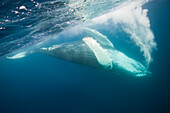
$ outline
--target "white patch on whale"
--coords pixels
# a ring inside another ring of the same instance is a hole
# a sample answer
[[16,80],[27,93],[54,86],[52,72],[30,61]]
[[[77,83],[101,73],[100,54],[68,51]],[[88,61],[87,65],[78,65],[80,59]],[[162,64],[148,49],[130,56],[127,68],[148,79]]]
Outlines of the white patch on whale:
[[97,41],[90,37],[86,37],[82,39],[90,48],[94,53],[98,61],[103,67],[107,69],[110,68],[111,70],[112,66],[112,60],[108,55],[106,51],[108,50],[103,49]]

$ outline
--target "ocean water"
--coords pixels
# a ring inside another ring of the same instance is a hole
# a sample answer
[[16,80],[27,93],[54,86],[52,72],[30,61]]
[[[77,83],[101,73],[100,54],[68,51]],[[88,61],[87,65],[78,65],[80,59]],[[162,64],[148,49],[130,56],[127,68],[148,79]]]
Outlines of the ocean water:
[[[169,113],[170,109],[170,90],[169,57],[170,53],[169,40],[169,10],[170,1],[166,0],[116,0],[54,0],[56,1],[49,0],[44,2],[43,0],[12,0],[0,1],[0,75],[0,113]],[[107,37],[113,44],[115,48],[130,57],[142,63],[153,74],[142,77],[137,77],[124,74],[113,73],[77,64],[38,53],[30,54],[22,59],[7,59],[6,56],[12,56],[20,52],[34,50],[34,48],[46,47],[67,42],[71,43],[74,41],[81,40],[89,34],[84,32],[82,27],[87,27],[96,30]]]

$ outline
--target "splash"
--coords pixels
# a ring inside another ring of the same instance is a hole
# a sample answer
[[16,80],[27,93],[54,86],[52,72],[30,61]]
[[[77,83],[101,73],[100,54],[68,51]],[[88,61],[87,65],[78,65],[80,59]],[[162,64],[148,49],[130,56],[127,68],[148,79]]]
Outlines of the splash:
[[93,24],[107,24],[109,23],[116,27],[122,28],[124,31],[125,32],[130,35],[130,37],[140,49],[143,53],[144,56],[146,60],[147,66],[152,60],[151,53],[156,47],[156,43],[154,40],[154,36],[150,28],[150,22],[148,17],[147,16],[148,9],[142,9],[142,5],[149,1],[145,0],[136,0],[138,1],[131,2],[127,2],[114,9],[110,12],[101,16],[97,17],[92,20],[93,22]]

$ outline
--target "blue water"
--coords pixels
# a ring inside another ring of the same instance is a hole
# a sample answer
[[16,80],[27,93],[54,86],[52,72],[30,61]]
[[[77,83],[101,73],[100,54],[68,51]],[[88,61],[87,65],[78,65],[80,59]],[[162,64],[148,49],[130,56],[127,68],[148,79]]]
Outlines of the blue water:
[[[170,95],[169,72],[169,62],[170,64],[169,55],[170,55],[169,48],[169,25],[170,27],[169,18],[169,8],[170,2],[166,0],[159,1],[155,0],[146,4],[143,6],[149,10],[148,15],[153,33],[155,37],[155,42],[157,42],[157,49],[153,49],[152,56],[153,61],[149,65],[149,69],[152,73],[152,76],[140,77],[132,77],[134,76],[116,74],[99,70],[58,59],[37,53],[30,55],[21,59],[11,60],[5,58],[4,55],[11,52],[33,44],[37,42],[41,42],[49,34],[48,29],[39,30],[38,32],[34,32],[32,36],[37,36],[38,38],[34,40],[28,37],[22,38],[29,35],[27,33],[23,33],[23,35],[17,34],[19,40],[15,39],[8,40],[8,35],[14,35],[16,31],[12,29],[6,29],[8,28],[7,24],[0,24],[2,27],[7,28],[0,31],[1,36],[0,37],[0,55],[2,56],[0,59],[0,113],[169,113],[170,100],[169,95]],[[132,42],[123,38],[116,38],[114,39],[110,39],[117,48],[130,56],[144,63],[147,56],[143,57],[143,54],[137,46]],[[117,34],[116,37],[123,37],[128,35],[120,32],[112,33],[112,30],[100,29],[95,26],[91,27],[97,29],[104,34],[108,34],[108,37],[112,37],[112,34]],[[33,21],[29,24],[36,26],[34,29],[38,29],[36,22],[42,21],[39,17],[35,23]],[[63,36],[62,33],[59,40],[65,41],[65,38],[69,35]],[[1,20],[6,13],[1,11]],[[12,45],[7,45],[14,40],[18,40]],[[13,25],[19,23],[9,23]],[[59,28],[54,28],[55,32]],[[18,28],[19,31],[23,29],[22,28]],[[73,25],[77,25],[76,21]],[[74,38],[68,40],[76,40]],[[23,0],[18,3],[23,3]],[[41,0],[36,2],[41,3]],[[16,46],[19,44],[23,46]],[[30,30],[30,26],[27,30]],[[87,20],[82,20],[81,22]],[[116,30],[117,28],[112,29]],[[38,37],[42,36],[42,38]]]

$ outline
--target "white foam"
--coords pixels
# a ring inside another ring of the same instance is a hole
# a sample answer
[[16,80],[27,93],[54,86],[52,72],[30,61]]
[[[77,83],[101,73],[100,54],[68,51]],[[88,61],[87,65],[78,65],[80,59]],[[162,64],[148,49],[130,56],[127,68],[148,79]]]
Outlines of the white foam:
[[156,44],[154,40],[154,36],[150,28],[150,22],[148,17],[147,16],[148,9],[142,9],[142,5],[148,1],[149,0],[136,0],[136,1],[124,3],[125,4],[121,5],[116,9],[115,9],[109,13],[103,15],[95,18],[92,20],[93,24],[108,24],[109,22],[113,22],[109,24],[113,24],[114,26],[123,25],[123,29],[126,33],[130,34],[130,37],[136,44],[144,54],[145,57],[148,64],[149,64],[152,59],[151,57],[151,53],[154,48],[156,48]]
[[20,6],[19,9],[23,9],[26,10],[28,9],[24,6]]

